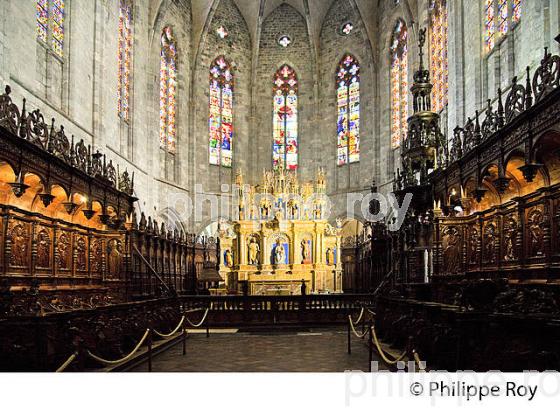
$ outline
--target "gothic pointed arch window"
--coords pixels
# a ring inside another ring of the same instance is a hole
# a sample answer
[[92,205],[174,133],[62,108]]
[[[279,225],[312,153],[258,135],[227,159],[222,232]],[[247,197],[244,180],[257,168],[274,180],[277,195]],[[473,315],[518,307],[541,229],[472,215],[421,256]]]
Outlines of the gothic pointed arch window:
[[167,25],[163,30],[161,37],[160,68],[160,147],[171,153],[175,153],[176,149],[176,104],[177,82],[177,47],[172,28]]
[[396,24],[392,36],[392,40],[390,48],[391,67],[390,74],[391,98],[391,142],[392,148],[396,148],[400,146],[401,141],[406,137],[408,113],[408,47],[407,42],[408,38],[407,28],[405,22],[400,18]]
[[210,87],[209,110],[209,163],[212,165],[220,165],[226,167],[232,167],[233,114],[233,92],[234,80],[231,65],[222,55],[214,60],[210,69]]
[[65,4],[64,0],[37,0],[36,7],[36,26],[37,38],[45,44],[50,44],[50,46],[55,55],[59,57],[63,57],[65,29],[64,25],[65,15]]
[[501,38],[505,37],[520,21],[522,12],[523,0],[485,0],[484,7],[484,24],[485,34],[484,38],[486,51],[488,52],[492,51]]
[[276,169],[280,167],[291,170],[297,169],[298,163],[298,82],[297,75],[294,69],[288,65],[282,65],[274,75],[273,88],[273,167]]
[[432,81],[433,83],[432,100],[433,107],[437,113],[446,107],[448,99],[448,21],[447,0],[432,0],[430,4],[430,58]]
[[337,162],[339,166],[359,161],[360,153],[359,143],[360,135],[360,65],[356,58],[351,55],[347,54],[341,60],[338,66],[336,78],[337,84],[337,109],[338,113],[337,124]]
[[119,0],[118,46],[118,83],[117,87],[118,109],[118,114],[123,120],[128,121],[130,113],[130,100],[131,78],[131,67],[133,39],[132,25],[133,13],[133,4],[132,0]]

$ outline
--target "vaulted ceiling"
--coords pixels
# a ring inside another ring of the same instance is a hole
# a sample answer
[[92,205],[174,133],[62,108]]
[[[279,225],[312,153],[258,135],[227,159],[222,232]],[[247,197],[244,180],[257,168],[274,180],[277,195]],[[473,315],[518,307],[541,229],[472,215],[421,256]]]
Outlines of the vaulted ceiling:
[[[350,1],[357,7],[367,31],[371,42],[375,32],[377,21],[376,9],[378,8],[379,0],[233,0],[246,21],[254,44],[258,34],[260,26],[267,16],[283,3],[287,3],[298,11],[307,21],[311,38],[316,42],[318,41],[324,19],[333,3],[337,1]],[[219,0],[191,0],[192,10],[193,38],[194,44],[199,44],[200,38],[207,23],[208,17],[212,9],[218,6]],[[168,0],[150,0],[151,4],[152,22],[161,8]]]

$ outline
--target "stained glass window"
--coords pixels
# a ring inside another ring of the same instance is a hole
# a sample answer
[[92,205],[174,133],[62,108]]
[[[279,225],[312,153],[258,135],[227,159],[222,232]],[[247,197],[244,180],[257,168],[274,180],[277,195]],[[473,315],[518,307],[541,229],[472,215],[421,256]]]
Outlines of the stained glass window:
[[228,32],[226,28],[223,26],[221,26],[217,28],[216,33],[219,37],[219,38],[224,39],[228,36]]
[[64,19],[65,15],[64,0],[37,0],[36,7],[36,24],[37,38],[45,43],[49,43],[49,34],[50,36],[50,41],[53,52],[61,58],[63,55],[64,33]]
[[118,38],[119,38],[118,45],[118,115],[125,120],[129,120],[130,100],[130,83],[131,67],[132,45],[133,40],[132,33],[132,0],[120,0],[119,15]]
[[498,15],[499,27],[499,31],[501,35],[505,35],[507,33],[508,29],[508,0],[498,0]]
[[359,75],[360,67],[358,62],[352,55],[346,55],[341,59],[337,72],[337,108],[338,112],[337,127],[337,148],[338,157],[337,161],[338,165],[342,165],[359,161],[360,152],[359,147],[360,117],[360,88]]
[[298,162],[298,82],[296,73],[289,65],[284,65],[275,73],[273,87],[274,98],[273,105],[273,166],[275,169],[281,166],[285,169],[293,170],[297,169]]
[[485,5],[485,42],[487,50],[493,50],[495,43],[495,15],[494,0],[485,0],[486,4]]
[[175,153],[176,147],[176,103],[177,81],[177,53],[176,44],[171,27],[167,26],[163,30],[161,38],[160,69],[160,146],[171,153]]
[[344,24],[343,24],[340,29],[340,33],[343,35],[349,35],[352,31],[354,28],[352,22],[348,22]]
[[278,44],[283,47],[285,48],[289,46],[290,45],[292,41],[290,37],[287,35],[283,35],[278,38]]
[[64,29],[64,0],[53,0],[51,9],[52,21],[52,47],[54,52],[59,56],[63,56]]
[[521,10],[522,0],[513,0],[512,13],[512,19],[514,23],[520,22],[519,21],[521,17]]
[[36,8],[37,28],[37,37],[44,42],[47,42],[48,24],[48,0],[38,0]]
[[446,0],[432,0],[430,11],[430,51],[431,73],[434,85],[432,99],[433,107],[437,113],[447,105],[448,83],[448,16]]
[[214,61],[210,69],[210,88],[209,111],[209,162],[213,165],[221,165],[227,167],[232,167],[233,114],[233,77],[231,65],[222,55]]
[[403,20],[399,19],[394,29],[390,51],[391,53],[391,69],[390,73],[391,91],[391,123],[392,145],[393,148],[400,146],[401,141],[406,138],[408,114],[408,59],[407,36],[407,27]]
[[523,0],[485,0],[485,45],[487,51],[491,51],[495,46],[497,41],[501,37],[505,36],[520,20]]

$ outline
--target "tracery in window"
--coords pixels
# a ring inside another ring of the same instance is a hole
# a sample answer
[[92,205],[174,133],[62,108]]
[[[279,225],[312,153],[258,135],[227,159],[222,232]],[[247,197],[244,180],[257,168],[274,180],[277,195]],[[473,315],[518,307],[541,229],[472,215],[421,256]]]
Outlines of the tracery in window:
[[133,7],[132,0],[120,0],[119,9],[118,42],[118,84],[117,88],[118,108],[118,113],[121,118],[128,121],[130,112],[130,87],[132,48],[133,43],[132,26],[132,19]]
[[484,19],[485,36],[484,38],[486,51],[492,51],[498,40],[508,34],[515,26],[520,21],[521,17],[523,0],[485,0]]
[[408,114],[408,68],[407,27],[403,20],[399,19],[393,32],[392,41],[390,49],[391,63],[390,81],[391,85],[391,122],[392,148],[398,147],[403,139],[406,138]]
[[176,104],[177,82],[177,48],[173,32],[171,27],[167,26],[163,30],[161,37],[160,68],[160,146],[171,153],[175,153],[176,147]]
[[358,62],[352,55],[346,55],[341,60],[338,67],[336,79],[337,83],[337,108],[338,112],[337,125],[337,161],[338,165],[342,165],[359,161],[360,153],[359,145],[360,121],[360,67]]
[[446,0],[432,0],[430,8],[430,57],[431,71],[433,86],[432,101],[433,107],[437,113],[447,105],[448,83],[448,16]]
[[273,89],[273,166],[275,169],[281,166],[285,169],[293,170],[297,169],[298,163],[298,80],[295,71],[289,65],[284,65],[274,74]]
[[65,34],[64,29],[65,7],[64,0],[37,0],[36,7],[36,26],[37,38],[46,44],[50,42],[52,51],[61,58],[63,55],[64,36]]
[[222,56],[214,61],[210,69],[210,88],[209,111],[209,163],[213,165],[221,165],[227,167],[232,167],[233,114],[233,88],[234,80],[230,63]]

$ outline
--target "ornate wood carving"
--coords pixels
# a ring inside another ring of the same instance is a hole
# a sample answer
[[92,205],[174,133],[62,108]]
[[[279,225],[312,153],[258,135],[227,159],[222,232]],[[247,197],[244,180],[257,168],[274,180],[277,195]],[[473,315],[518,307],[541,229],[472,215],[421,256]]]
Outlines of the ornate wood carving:
[[443,250],[443,265],[444,271],[448,274],[458,274],[461,270],[461,237],[459,229],[455,226],[446,226],[443,230],[442,246]]
[[40,228],[39,233],[38,231],[36,241],[37,245],[37,249],[36,268],[43,268],[47,269],[51,267],[51,253],[52,241],[51,236],[47,228]]
[[9,262],[12,267],[29,267],[30,252],[29,229],[29,224],[16,220],[12,221],[12,225],[10,229],[10,243],[11,245]]
[[533,207],[527,211],[527,220],[526,224],[528,243],[528,251],[529,257],[542,257],[544,254],[544,215],[541,207]]

